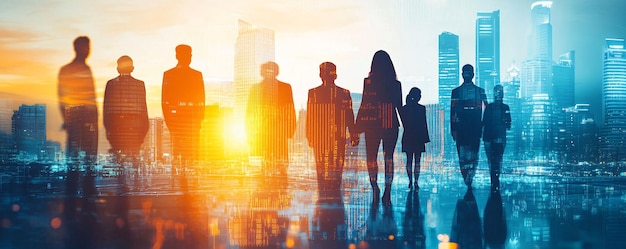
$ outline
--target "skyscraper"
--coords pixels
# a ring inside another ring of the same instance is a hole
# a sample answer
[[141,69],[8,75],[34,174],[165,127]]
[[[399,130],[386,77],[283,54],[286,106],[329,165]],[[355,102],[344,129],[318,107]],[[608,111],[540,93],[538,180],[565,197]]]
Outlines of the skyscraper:
[[46,106],[41,104],[37,104],[35,105],[21,105],[18,110],[14,111],[12,119],[12,128],[15,145],[18,153],[24,153],[28,155],[40,159],[45,159],[46,141]]
[[438,60],[438,76],[439,80],[438,84],[439,102],[438,107],[443,111],[444,121],[443,129],[444,139],[444,158],[448,158],[448,155],[453,156],[456,151],[450,132],[449,127],[450,118],[449,113],[451,101],[451,91],[460,84],[460,75],[459,71],[460,67],[459,62],[459,36],[449,32],[444,32],[439,35]]
[[626,157],[626,100],[626,69],[626,51],[624,39],[620,39],[606,38],[605,43],[603,62],[603,81],[602,94],[604,121],[604,128],[602,133],[603,141],[602,149],[608,160],[624,160]]
[[485,13],[478,12],[477,16],[476,23],[476,77],[475,81],[476,85],[483,88],[489,97],[493,95],[493,87],[500,83],[500,25],[499,10]]
[[261,81],[260,68],[261,64],[266,62],[275,60],[275,50],[274,31],[269,29],[258,27],[239,19],[238,27],[238,35],[235,46],[234,75],[235,114],[237,121],[243,122],[243,116],[246,110],[249,93],[251,85]]
[[531,6],[531,30],[528,47],[528,59],[522,64],[522,97],[529,99],[535,94],[546,94],[551,95],[552,85],[552,29],[550,13],[552,4],[552,1],[536,1]]
[[553,96],[556,103],[556,108],[560,110],[560,109],[569,107],[574,106],[575,102],[575,51],[569,51],[559,57],[559,61],[553,67]]

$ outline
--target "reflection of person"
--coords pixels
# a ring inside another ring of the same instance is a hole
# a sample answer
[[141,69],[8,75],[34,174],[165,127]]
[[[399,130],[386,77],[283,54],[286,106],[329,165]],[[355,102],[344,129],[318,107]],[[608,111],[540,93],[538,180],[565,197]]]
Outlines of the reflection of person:
[[354,132],[354,114],[352,108],[352,103],[349,91],[336,85],[334,81],[337,77],[335,64],[329,62],[325,62],[320,65],[320,77],[322,80],[322,85],[309,90],[308,95],[306,125],[306,135],[310,146],[314,149],[320,198],[325,198],[329,191],[339,191],[341,183],[347,138],[346,131]]
[[403,233],[404,235],[405,244],[409,245],[408,248],[412,248],[421,249],[426,248],[425,242],[426,240],[424,228],[424,216],[421,211],[420,202],[418,194],[411,191],[407,195],[406,204],[406,208],[402,226],[404,227]]
[[495,190],[490,192],[491,193],[487,201],[484,212],[484,238],[485,246],[495,249],[503,249],[506,247],[504,245],[508,234],[506,218],[504,211],[503,206],[501,195],[499,190]]
[[[402,138],[402,151],[406,153],[407,159],[406,169],[409,180],[409,188],[412,189],[419,190],[418,182],[420,171],[421,152],[425,152],[425,143],[430,142],[426,117],[426,111],[424,106],[419,104],[418,103],[421,98],[421,90],[414,86],[410,91],[406,98],[406,105],[400,108],[399,112],[404,130]],[[415,167],[413,170],[413,162],[415,162]]]
[[335,192],[330,194],[331,198],[318,201],[315,206],[310,238],[309,244],[309,248],[314,249],[337,248],[346,248],[348,247],[346,238],[348,226],[346,223],[346,218],[344,204],[339,193]]
[[503,103],[503,87],[497,84],[494,88],[494,102],[487,105],[485,109],[483,120],[483,139],[489,164],[492,190],[499,189],[500,187],[500,182],[499,180],[503,155],[506,143],[506,130],[511,129],[511,118],[509,106]]
[[[192,55],[192,50],[190,46],[186,45],[178,45],[175,50],[178,63],[174,68],[164,72],[162,86],[162,108],[165,121],[171,135],[175,162],[185,165],[197,160],[197,156],[201,123],[204,117],[205,93],[203,78],[202,73],[189,67]],[[175,170],[172,170],[172,174],[176,174]]]
[[111,151],[116,154],[123,154],[136,157],[139,153],[140,147],[149,128],[148,117],[146,102],[146,95],[144,82],[132,77],[130,73],[134,70],[133,61],[129,56],[121,56],[117,62],[117,69],[120,75],[117,77],[108,81],[105,90],[103,108],[103,120],[106,131],[107,138],[111,146]]
[[478,153],[482,129],[482,116],[483,104],[487,104],[485,90],[477,86],[472,81],[474,74],[474,69],[472,65],[467,64],[462,67],[462,76],[464,81],[462,85],[452,90],[451,98],[450,121],[452,136],[455,141],[459,158],[460,168],[465,184],[470,188],[472,183],[478,161]]
[[482,229],[480,216],[476,200],[471,187],[467,189],[465,196],[457,201],[453,221],[451,232],[450,241],[457,243],[459,248],[468,249],[482,249],[483,242],[482,239]]
[[[261,65],[261,75],[264,79],[260,82],[251,86],[246,115],[246,125],[250,148],[251,155],[264,157],[264,167],[272,167],[271,170],[277,170],[279,174],[285,175],[288,164],[288,139],[294,137],[296,118],[291,85],[277,80],[276,77],[279,73],[279,66],[274,62],[268,62]],[[265,170],[270,170],[270,168],[265,168]]]
[[379,146],[382,140],[383,153],[385,166],[385,191],[383,197],[383,202],[388,205],[391,201],[390,194],[394,171],[393,156],[398,135],[398,131],[399,123],[396,110],[402,106],[402,95],[401,84],[397,79],[396,72],[389,55],[386,51],[379,50],[375,54],[372,60],[370,75],[364,81],[362,102],[357,115],[356,125],[358,130],[365,133],[367,166],[373,193],[374,200],[378,201],[380,191],[377,183],[378,169],[377,158]]
[[[98,135],[98,116],[96,104],[94,82],[90,67],[85,63],[90,51],[90,41],[88,37],[82,36],[74,40],[75,59],[60,69],[58,80],[58,94],[60,109],[64,123],[62,127],[67,133],[67,149],[68,165],[67,192],[71,195],[64,199],[63,219],[67,245],[70,248],[90,248],[94,247],[95,228],[96,222],[91,215],[95,212],[95,204],[90,200],[95,194],[95,177],[93,173],[97,155]],[[86,166],[86,174],[83,179],[79,179],[79,169],[81,165]],[[73,195],[79,194],[79,181],[83,184],[82,198]]]

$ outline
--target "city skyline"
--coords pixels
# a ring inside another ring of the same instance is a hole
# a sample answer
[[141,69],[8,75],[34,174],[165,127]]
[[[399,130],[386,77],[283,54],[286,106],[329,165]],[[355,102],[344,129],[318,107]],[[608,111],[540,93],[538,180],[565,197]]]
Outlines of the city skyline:
[[[5,55],[0,63],[0,91],[29,96],[49,104],[55,104],[56,76],[60,67],[72,58],[71,40],[80,35],[88,35],[92,40],[92,53],[88,60],[94,72],[97,94],[101,101],[106,80],[115,77],[115,58],[123,54],[129,54],[136,62],[136,77],[146,80],[150,117],[160,117],[160,88],[162,73],[175,63],[173,49],[177,44],[186,43],[194,47],[192,66],[203,72],[207,82],[232,79],[235,42],[237,34],[237,20],[241,19],[274,30],[276,35],[276,60],[282,69],[278,79],[293,84],[296,108],[303,106],[306,90],[320,84],[316,66],[323,61],[334,61],[338,66],[338,84],[354,92],[360,92],[362,80],[367,74],[371,57],[376,50],[383,49],[389,52],[396,66],[405,91],[414,86],[420,87],[425,92],[437,92],[437,35],[445,31],[458,34],[460,41],[460,65],[475,62],[475,19],[478,12],[500,10],[501,26],[501,67],[508,68],[514,61],[518,66],[526,57],[526,37],[529,30],[531,0],[505,4],[495,1],[482,1],[478,3],[447,1],[400,2],[389,4],[374,2],[342,2],[330,4],[295,1],[268,6],[259,1],[244,4],[240,2],[215,4],[198,2],[179,4],[142,3],[122,5],[94,1],[95,8],[69,2],[42,3],[38,5],[27,5],[14,1],[6,1],[1,4],[3,11],[0,27],[7,36],[0,40],[0,49]],[[555,1],[552,6],[553,46],[556,55],[575,49],[580,64],[576,76],[577,103],[590,103],[593,110],[600,107],[602,65],[599,51],[606,37],[626,37],[626,28],[613,13],[625,4],[615,1],[591,4],[583,1]],[[57,140],[61,140],[59,114],[50,110],[48,133]],[[437,103],[437,94],[424,94],[423,103]],[[130,27],[120,28],[120,23],[134,23]],[[319,12],[327,14],[328,18],[318,19]],[[592,5],[595,12],[586,11]],[[200,9],[208,12],[199,15]]]

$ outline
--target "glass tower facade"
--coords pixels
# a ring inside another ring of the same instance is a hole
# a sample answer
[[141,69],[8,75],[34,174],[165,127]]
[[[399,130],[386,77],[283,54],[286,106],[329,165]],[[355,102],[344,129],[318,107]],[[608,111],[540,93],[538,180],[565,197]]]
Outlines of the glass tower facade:
[[552,71],[552,29],[550,12],[552,4],[552,1],[539,1],[531,4],[531,33],[529,38],[528,53],[528,60],[523,63],[522,74],[522,97],[531,98],[535,94],[547,94],[551,95],[552,85]]
[[35,105],[21,105],[18,110],[14,111],[12,119],[12,127],[15,145],[18,153],[27,155],[31,157],[40,158],[45,158],[46,140],[46,105],[37,104]]
[[557,109],[567,108],[575,105],[575,51],[570,51],[561,55],[558,61],[553,67],[553,94]]
[[235,113],[237,120],[242,122],[246,110],[249,93],[251,85],[258,83],[262,80],[260,73],[260,65],[266,62],[275,60],[275,46],[274,31],[269,29],[258,27],[239,19],[238,27],[238,35],[235,46],[234,75]]
[[460,84],[459,45],[459,36],[449,32],[444,32],[439,35],[438,58],[438,88],[439,108],[443,111],[444,115],[443,133],[444,135],[444,157],[448,158],[448,155],[454,155],[456,151],[449,129],[449,113],[451,101],[451,91]]
[[604,123],[603,138],[603,148],[604,154],[608,156],[607,161],[614,161],[623,160],[626,156],[626,52],[624,39],[618,39],[606,38],[603,60],[603,87],[602,87]]
[[500,84],[500,10],[486,13],[478,13],[476,21],[476,74],[475,83],[484,89],[488,97],[493,96],[493,87],[498,84]]

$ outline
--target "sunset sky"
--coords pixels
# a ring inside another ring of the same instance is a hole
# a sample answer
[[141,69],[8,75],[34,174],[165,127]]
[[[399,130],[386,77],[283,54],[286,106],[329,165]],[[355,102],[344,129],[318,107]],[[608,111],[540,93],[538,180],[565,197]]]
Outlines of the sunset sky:
[[[437,99],[437,36],[445,30],[460,35],[461,64],[475,64],[475,20],[477,12],[501,11],[501,71],[505,72],[514,61],[521,69],[521,62],[526,59],[526,43],[530,20],[530,0],[503,1],[499,0],[401,0],[397,1],[361,0],[288,0],[266,1],[255,0],[241,1],[116,1],[2,0],[0,6],[0,92],[16,94],[50,105],[56,104],[56,78],[60,67],[73,59],[72,40],[79,35],[90,36],[92,52],[88,60],[94,74],[99,98],[103,96],[106,81],[117,76],[115,61],[122,55],[130,55],[135,61],[134,77],[146,81],[150,117],[161,116],[160,99],[162,73],[176,65],[174,46],[183,43],[193,47],[192,67],[203,72],[205,81],[232,80],[235,41],[237,36],[237,20],[241,19],[253,24],[274,30],[276,43],[276,61],[281,67],[279,79],[292,84],[297,109],[305,105],[307,90],[320,84],[318,66],[323,61],[333,61],[338,67],[338,84],[354,92],[362,91],[362,78],[367,76],[372,55],[379,49],[389,51],[406,94],[413,85],[422,88],[424,97],[422,103],[435,103]],[[626,32],[625,1],[555,0],[552,9],[553,39],[554,58],[570,50],[576,50],[576,81],[577,103],[601,104],[602,45],[605,37],[625,38]],[[48,106],[50,137],[58,136],[60,121],[58,106]]]

